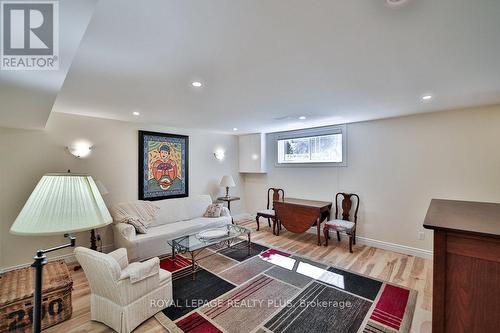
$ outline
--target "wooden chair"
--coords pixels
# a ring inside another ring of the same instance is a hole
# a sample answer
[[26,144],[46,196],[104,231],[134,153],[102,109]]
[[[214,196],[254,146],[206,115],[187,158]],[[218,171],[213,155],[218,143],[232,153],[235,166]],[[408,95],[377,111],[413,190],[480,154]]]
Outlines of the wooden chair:
[[[256,215],[257,230],[258,232],[260,228],[259,217],[267,218],[269,227],[271,227],[271,218],[274,222],[275,214],[273,202],[276,200],[282,200],[284,197],[284,190],[277,188],[269,188],[267,194],[267,205],[265,210],[258,211]],[[279,222],[277,220],[278,228],[281,229]],[[272,198],[269,197],[272,191]],[[272,231],[275,233],[275,230]]]
[[[352,254],[352,245],[356,243],[356,231],[357,215],[359,207],[359,195],[352,193],[337,193],[335,197],[335,219],[330,221],[326,222],[323,229],[325,240],[325,246],[329,245],[328,244],[329,234],[329,230],[336,231],[338,241],[340,241],[340,232],[345,232],[349,237],[349,250]],[[342,196],[341,209],[342,207],[342,217],[343,218],[339,219],[339,196]],[[355,202],[354,211],[353,221],[350,221],[350,217],[351,211],[353,207],[353,202],[352,198],[356,198]]]

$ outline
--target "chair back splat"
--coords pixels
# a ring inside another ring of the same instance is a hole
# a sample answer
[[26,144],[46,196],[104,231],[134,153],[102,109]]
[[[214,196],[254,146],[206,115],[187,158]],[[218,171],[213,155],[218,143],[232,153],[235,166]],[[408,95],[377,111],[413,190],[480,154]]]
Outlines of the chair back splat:
[[[271,227],[271,218],[273,221],[273,234],[274,232],[274,222],[276,222],[274,208],[274,201],[279,201],[284,199],[284,190],[277,188],[269,188],[267,192],[267,201],[266,210],[260,211],[257,212],[256,217],[257,231],[261,230],[260,229],[259,219],[260,217],[267,218],[269,227]],[[280,224],[278,222],[278,228],[280,228]],[[272,192],[272,197],[271,195]]]
[[[279,188],[270,188],[268,189],[267,198],[267,209],[274,209],[273,204],[271,207],[271,203],[275,201],[283,200],[284,196],[284,190]],[[270,195],[272,191],[272,199],[270,199]]]
[[341,192],[336,194],[335,199],[335,219],[339,219],[339,196],[342,196],[341,206],[342,212],[342,220],[350,221],[350,217],[352,209],[353,202],[352,198],[357,199],[355,200],[354,219],[351,221],[355,223],[357,222],[357,215],[359,208],[359,195],[352,193],[343,193]]
[[[328,240],[330,237],[329,230],[335,231],[337,235],[337,239],[340,243],[340,232],[345,232],[349,238],[349,249],[350,253],[353,253],[352,246],[356,244],[356,232],[357,216],[359,208],[359,195],[352,193],[345,193],[341,192],[336,194],[335,199],[335,220],[326,222],[323,230],[325,239],[325,246],[328,246]],[[343,197],[340,203],[341,209],[341,219],[339,219],[339,197]],[[354,205],[354,215],[351,221],[351,213],[353,209],[353,203]]]

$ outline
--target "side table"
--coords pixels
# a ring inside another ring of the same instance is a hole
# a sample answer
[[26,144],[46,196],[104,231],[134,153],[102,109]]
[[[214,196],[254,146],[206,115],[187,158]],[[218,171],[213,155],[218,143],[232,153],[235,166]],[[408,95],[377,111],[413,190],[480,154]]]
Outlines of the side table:
[[227,207],[230,211],[231,210],[230,205],[232,201],[236,201],[240,200],[240,197],[230,196],[228,197],[224,196],[222,197],[218,197],[217,200],[220,201],[227,202]]

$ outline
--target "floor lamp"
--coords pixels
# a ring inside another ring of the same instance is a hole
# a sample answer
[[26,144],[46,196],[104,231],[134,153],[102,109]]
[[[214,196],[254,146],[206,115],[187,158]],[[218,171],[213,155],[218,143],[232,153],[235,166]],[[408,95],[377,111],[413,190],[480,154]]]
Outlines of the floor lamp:
[[112,222],[111,216],[92,177],[86,175],[66,173],[44,175],[38,183],[11,227],[10,232],[15,235],[33,236],[63,235],[69,238],[70,242],[62,245],[37,251],[32,265],[35,276],[33,318],[33,332],[37,333],[41,332],[42,310],[42,277],[43,267],[47,262],[46,253],[75,246],[75,237],[70,235],[70,233],[90,230],[108,225]]

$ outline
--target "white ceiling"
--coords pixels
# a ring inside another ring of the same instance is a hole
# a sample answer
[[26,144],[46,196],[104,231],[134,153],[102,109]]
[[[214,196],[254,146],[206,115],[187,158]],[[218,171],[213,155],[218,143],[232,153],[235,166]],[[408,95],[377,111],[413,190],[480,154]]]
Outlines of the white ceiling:
[[89,22],[97,0],[59,0],[59,53],[60,65],[58,71],[8,71],[0,70],[0,127],[31,128],[44,128],[56,98],[62,86],[73,57]]
[[[262,131],[266,132],[295,128],[357,121],[462,107],[500,103],[500,0],[408,0],[405,5],[395,8],[388,6],[385,0],[153,0],[146,1],[101,0],[98,4],[52,111],[190,128],[201,128],[229,133],[236,126],[240,133]],[[429,102],[422,102],[419,97],[428,93],[436,96]],[[193,88],[190,84],[194,79],[203,82],[203,88]],[[142,113],[138,118],[131,115],[136,109]],[[309,118],[304,121],[296,120],[301,114]]]

